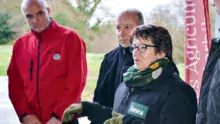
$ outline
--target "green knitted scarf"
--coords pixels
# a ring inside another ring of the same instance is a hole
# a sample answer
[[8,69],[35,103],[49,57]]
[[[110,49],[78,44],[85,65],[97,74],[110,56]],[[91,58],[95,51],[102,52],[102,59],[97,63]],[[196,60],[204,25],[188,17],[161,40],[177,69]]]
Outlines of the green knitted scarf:
[[123,80],[125,83],[127,87],[132,88],[138,88],[145,89],[145,87],[160,76],[164,68],[168,65],[169,61],[167,58],[163,58],[155,61],[150,64],[149,67],[142,71],[137,70],[134,66],[131,66],[123,76]]

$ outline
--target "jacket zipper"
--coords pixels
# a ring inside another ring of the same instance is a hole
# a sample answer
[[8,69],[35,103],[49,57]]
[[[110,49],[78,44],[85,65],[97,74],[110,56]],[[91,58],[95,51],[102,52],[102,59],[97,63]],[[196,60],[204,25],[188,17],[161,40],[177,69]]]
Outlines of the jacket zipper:
[[126,53],[124,49],[123,48],[123,52],[124,58],[121,70],[120,76],[120,80],[119,84],[122,83],[123,75],[123,71],[125,63],[126,55],[125,56]]
[[119,112],[123,113],[126,113],[126,111],[125,111],[128,106],[129,102],[130,93],[129,88],[126,93],[126,96],[122,99],[124,99],[121,105],[119,105],[123,107],[119,110],[122,110]]
[[30,60],[30,66],[29,70],[30,74],[30,80],[32,83],[33,73],[33,60]]
[[40,103],[39,90],[39,78],[40,64],[40,48],[42,40],[41,33],[40,36],[38,38],[38,55],[37,62],[38,60],[37,65],[37,72],[36,85],[36,89],[37,101],[39,106],[40,114],[40,121],[42,121],[42,111]]

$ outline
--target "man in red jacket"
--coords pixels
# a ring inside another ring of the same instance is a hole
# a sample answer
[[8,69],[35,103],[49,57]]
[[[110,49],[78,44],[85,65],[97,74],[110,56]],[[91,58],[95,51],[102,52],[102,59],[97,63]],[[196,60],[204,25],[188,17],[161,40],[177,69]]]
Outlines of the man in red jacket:
[[68,28],[58,25],[50,16],[50,9],[45,1],[46,0],[23,0],[21,5],[23,14],[31,28],[31,30],[17,39],[13,48],[13,52],[10,64],[8,68],[9,86],[9,96],[17,114],[20,120],[24,124],[61,124],[61,118],[64,110],[72,103],[76,103],[80,101],[81,94],[85,85],[87,73],[86,52],[85,43],[76,32]]

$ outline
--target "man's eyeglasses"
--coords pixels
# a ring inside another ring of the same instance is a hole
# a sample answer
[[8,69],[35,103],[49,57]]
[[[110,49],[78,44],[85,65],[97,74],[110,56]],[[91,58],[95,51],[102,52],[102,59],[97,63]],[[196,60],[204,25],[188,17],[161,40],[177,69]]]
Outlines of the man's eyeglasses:
[[157,47],[153,45],[141,44],[140,44],[136,46],[137,45],[133,44],[129,47],[130,52],[132,52],[137,48],[140,53],[144,53],[146,51],[147,47]]

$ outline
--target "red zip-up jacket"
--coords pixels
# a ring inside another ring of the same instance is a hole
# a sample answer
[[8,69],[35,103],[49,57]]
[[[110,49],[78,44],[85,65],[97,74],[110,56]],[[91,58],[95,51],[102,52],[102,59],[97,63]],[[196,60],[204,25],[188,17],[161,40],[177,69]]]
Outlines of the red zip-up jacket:
[[54,21],[52,21],[49,27],[40,34],[33,31],[31,31],[18,38],[13,47],[13,52],[10,64],[7,71],[9,79],[9,96],[17,114],[20,119],[29,114],[33,114],[37,116],[43,124],[47,122],[54,116],[61,120],[63,112],[70,104],[79,102],[83,90],[85,85],[87,73],[86,50],[85,44],[83,40],[79,37],[77,33],[72,30],[65,27],[59,25]]

